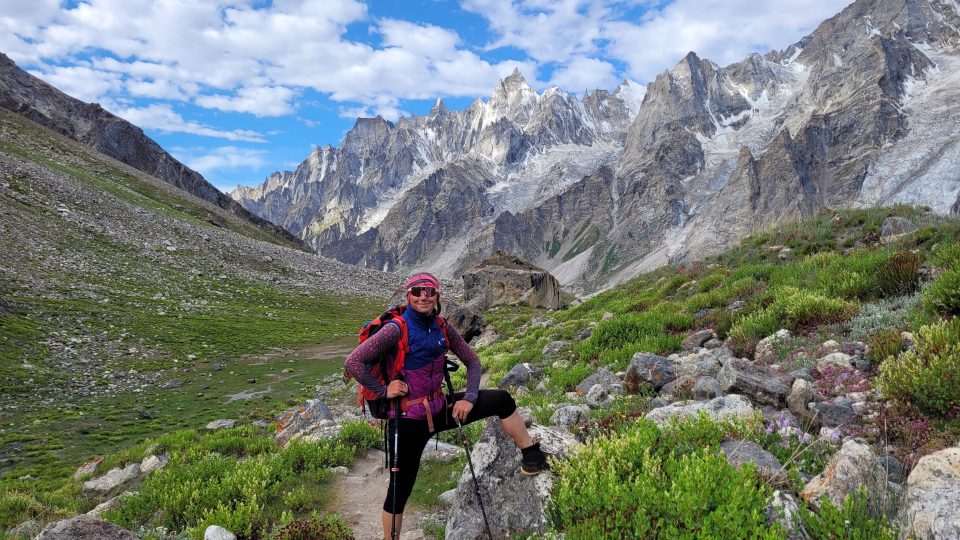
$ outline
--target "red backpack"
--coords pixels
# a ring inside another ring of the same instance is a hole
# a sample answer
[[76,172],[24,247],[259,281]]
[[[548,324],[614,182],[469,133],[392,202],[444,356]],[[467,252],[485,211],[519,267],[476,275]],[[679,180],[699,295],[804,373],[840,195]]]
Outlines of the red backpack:
[[[363,325],[358,333],[358,344],[367,340],[391,321],[399,326],[401,333],[397,346],[381,356],[373,365],[367,365],[370,372],[377,380],[386,385],[397,378],[403,367],[406,353],[409,352],[409,335],[406,321],[402,316],[407,306],[396,306],[389,309],[379,316]],[[389,398],[381,398],[373,391],[359,384],[357,402],[362,409],[365,403],[372,417],[379,419],[384,419],[388,417],[390,402]],[[437,324],[447,339],[446,323],[443,318],[437,317]]]

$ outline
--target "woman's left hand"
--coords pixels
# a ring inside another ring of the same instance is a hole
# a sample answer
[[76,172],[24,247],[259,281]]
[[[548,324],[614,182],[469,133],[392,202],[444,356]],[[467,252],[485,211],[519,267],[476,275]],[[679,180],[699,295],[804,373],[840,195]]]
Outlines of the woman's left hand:
[[473,403],[465,400],[458,400],[454,405],[453,409],[452,414],[455,420],[462,424],[466,421],[467,416],[473,407]]

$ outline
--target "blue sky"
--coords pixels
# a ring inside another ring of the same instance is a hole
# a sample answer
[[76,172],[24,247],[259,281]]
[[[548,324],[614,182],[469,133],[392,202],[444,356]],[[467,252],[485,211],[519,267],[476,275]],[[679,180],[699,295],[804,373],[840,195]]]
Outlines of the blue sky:
[[151,0],[0,0],[0,50],[27,70],[80,100],[98,103],[139,126],[175,156],[226,192],[239,184],[257,185],[272,171],[294,169],[315,146],[337,145],[359,116],[381,115],[388,119],[428,112],[438,95],[453,109],[462,109],[478,97],[486,99],[498,80],[518,68],[537,91],[554,86],[579,95],[586,89],[612,89],[624,78],[644,85],[692,51],[725,66],[751,53],[782,49],[798,40],[850,3],[846,0],[592,0],[169,0],[162,2]]

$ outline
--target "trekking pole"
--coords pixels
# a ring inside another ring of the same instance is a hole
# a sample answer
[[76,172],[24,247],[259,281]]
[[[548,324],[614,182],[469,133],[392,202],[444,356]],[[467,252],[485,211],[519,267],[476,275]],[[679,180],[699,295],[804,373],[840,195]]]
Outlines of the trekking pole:
[[[472,461],[470,449],[470,442],[465,433],[462,425],[459,419],[454,418],[458,428],[460,437],[466,453],[467,459],[473,482],[475,493],[477,497],[488,536],[492,540],[493,536],[491,530],[480,491],[479,484]],[[450,372],[458,369],[459,365],[445,358],[444,375],[449,395],[453,396],[453,387]]]
[[[397,486],[399,469],[398,464],[398,439],[400,410],[401,412],[400,402],[401,398],[398,396],[393,399],[394,413],[394,424],[392,452],[391,481],[392,490],[391,529],[391,540],[396,540],[397,536],[396,525]],[[397,380],[402,380],[402,375],[398,375]]]

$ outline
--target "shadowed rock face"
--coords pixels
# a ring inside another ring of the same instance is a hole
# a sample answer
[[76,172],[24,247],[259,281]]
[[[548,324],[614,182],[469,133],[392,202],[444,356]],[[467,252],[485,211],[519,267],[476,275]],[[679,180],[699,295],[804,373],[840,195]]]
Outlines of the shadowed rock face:
[[252,222],[261,229],[295,244],[303,246],[302,242],[286,230],[252,213],[213,186],[198,173],[179,162],[143,133],[142,129],[102,109],[99,104],[84,103],[65,94],[19,68],[9,57],[0,52],[0,106],[20,114],[37,123],[83,143],[106,155],[160,179]]
[[500,82],[487,103],[479,100],[463,111],[450,111],[439,101],[428,116],[405,118],[395,124],[379,119],[360,120],[339,148],[319,149],[293,173],[276,173],[257,189],[241,188],[232,196],[304,238],[324,253],[355,264],[382,269],[425,268],[446,277],[455,276],[499,249],[518,255],[553,273],[563,284],[577,290],[592,290],[662,264],[692,260],[722,250],[759,228],[833,208],[903,202],[926,204],[940,212],[960,212],[960,182],[951,163],[960,162],[960,117],[948,104],[960,98],[960,85],[951,83],[959,70],[960,14],[948,3],[913,0],[858,0],[795,45],[722,67],[692,52],[649,84],[638,107],[627,85],[578,98],[552,89],[537,95],[517,72]]
[[468,305],[480,310],[496,305],[525,303],[531,306],[558,310],[562,305],[560,298],[560,286],[556,279],[546,271],[518,258],[498,252],[495,256],[485,260],[463,274],[464,286],[464,298]]

